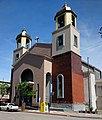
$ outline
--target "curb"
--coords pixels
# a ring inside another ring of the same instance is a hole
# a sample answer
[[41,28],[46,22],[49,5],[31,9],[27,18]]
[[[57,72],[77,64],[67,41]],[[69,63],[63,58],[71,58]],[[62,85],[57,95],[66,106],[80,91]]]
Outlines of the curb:
[[66,116],[71,117],[84,118],[97,119],[102,119],[102,116],[86,116],[88,115],[84,116],[86,115],[80,115],[82,114],[78,115],[77,115],[73,113],[74,114],[70,113],[65,113],[63,114],[59,112],[60,113],[55,113],[47,112],[33,111],[27,110],[23,111],[19,110],[19,112],[33,113],[37,114],[41,114],[52,115],[60,116],[64,116],[68,117]]
[[87,117],[83,116],[78,116],[70,115],[70,117],[82,118],[86,118],[95,119],[102,119],[102,117],[91,117],[87,116],[89,117],[85,116]]
[[90,116],[78,115],[68,115],[71,117],[84,118],[97,119],[102,119],[102,116]]
[[69,116],[66,114],[62,114],[58,113],[60,114],[56,113],[44,112],[38,112],[32,111],[28,111],[24,110],[26,111],[19,111],[22,112],[30,113],[41,114],[51,115],[64,116]]

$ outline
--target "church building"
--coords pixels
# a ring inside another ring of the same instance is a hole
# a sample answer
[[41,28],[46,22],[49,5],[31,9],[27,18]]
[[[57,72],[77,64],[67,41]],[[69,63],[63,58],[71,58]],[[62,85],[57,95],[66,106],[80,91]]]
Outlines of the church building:
[[[20,82],[31,82],[33,87],[31,88],[36,92],[36,96],[30,97],[28,98],[27,105],[39,105],[39,103],[44,102],[50,103],[49,104],[53,107],[57,107],[65,109],[63,110],[70,109],[76,111],[81,110],[85,110],[86,108],[86,103],[91,104],[94,109],[96,109],[96,102],[95,83],[95,79],[100,78],[101,78],[101,71],[98,69],[81,60],[80,49],[80,33],[78,29],[77,28],[77,21],[76,23],[77,16],[75,12],[65,3],[61,9],[61,10],[57,12],[54,18],[56,24],[56,28],[54,32],[52,32],[52,42],[51,44],[47,43],[39,43],[38,39],[40,38],[36,37],[36,42],[32,47],[32,39],[25,29],[23,29],[21,33],[16,37],[16,48],[13,52],[13,63],[12,67],[11,84],[12,88],[11,93],[11,102],[14,102],[14,98],[16,103],[20,105],[22,101],[22,97],[21,97],[20,93],[17,93],[17,87]],[[90,82],[90,84],[88,80],[92,81]],[[89,88],[90,85],[90,90]]]

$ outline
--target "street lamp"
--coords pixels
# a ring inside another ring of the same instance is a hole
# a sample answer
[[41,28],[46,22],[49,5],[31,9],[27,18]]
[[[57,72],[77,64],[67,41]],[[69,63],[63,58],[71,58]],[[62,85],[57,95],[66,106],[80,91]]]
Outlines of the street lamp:
[[89,57],[87,57],[88,70],[88,90],[89,102],[89,110],[90,108],[90,85],[89,72]]

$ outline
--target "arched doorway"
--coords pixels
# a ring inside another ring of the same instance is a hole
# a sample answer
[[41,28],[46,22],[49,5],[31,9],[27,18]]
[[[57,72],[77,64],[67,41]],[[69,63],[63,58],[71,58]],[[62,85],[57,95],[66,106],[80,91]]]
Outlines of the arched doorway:
[[[23,71],[21,75],[21,82],[33,82],[33,72],[29,69],[27,69]],[[24,102],[25,100],[26,105],[31,106],[32,104],[32,96],[24,96],[26,97],[22,96],[22,93],[20,93],[20,95],[19,102],[21,106],[23,100]],[[30,90],[33,90],[33,86],[34,85],[30,86]]]
[[51,74],[48,72],[46,75],[46,102],[50,104],[51,102],[50,90],[51,88]]
[[21,75],[21,82],[29,82],[29,81],[33,82],[33,74],[31,70],[29,69],[27,69],[23,71]]

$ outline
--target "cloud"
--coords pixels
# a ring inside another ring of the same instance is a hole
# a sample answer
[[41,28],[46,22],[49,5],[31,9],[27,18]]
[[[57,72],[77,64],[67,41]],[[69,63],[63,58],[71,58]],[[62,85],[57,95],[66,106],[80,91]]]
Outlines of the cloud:
[[91,34],[91,30],[88,28],[88,24],[82,23],[81,21],[79,29],[81,31],[82,35],[83,36],[87,38],[90,38]]
[[101,40],[98,36],[98,33],[95,33],[93,29],[91,28],[90,27],[89,23],[84,23],[80,21],[79,24],[80,36],[81,34],[80,38],[81,46],[81,51],[82,53],[85,52],[85,51],[90,53],[95,51],[97,48],[98,47],[102,47],[99,45],[102,45],[102,38]]
[[81,48],[81,55],[83,60],[84,58],[85,62],[88,56],[90,59],[90,64],[95,66],[96,67],[100,68],[101,70],[102,68],[101,61],[102,55],[100,51],[102,50],[102,37],[101,39],[97,31],[97,34],[95,30],[95,29],[90,27],[89,23],[87,23],[79,22],[79,26],[80,26],[79,28],[81,35],[80,39],[81,45],[80,44]]

